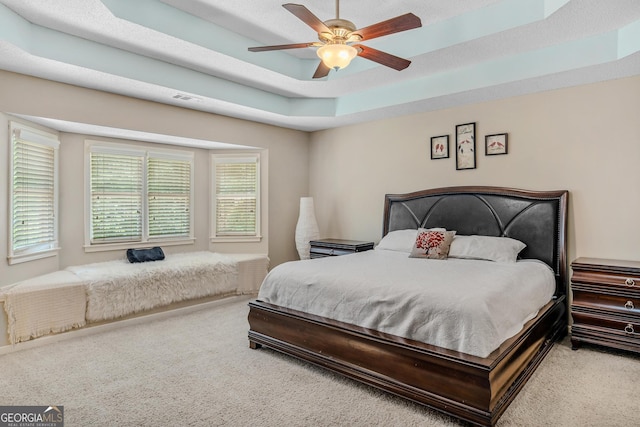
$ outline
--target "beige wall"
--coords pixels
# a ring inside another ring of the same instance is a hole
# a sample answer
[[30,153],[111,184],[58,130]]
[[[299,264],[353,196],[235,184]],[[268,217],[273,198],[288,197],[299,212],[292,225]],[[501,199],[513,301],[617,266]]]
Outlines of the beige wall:
[[[384,194],[406,192],[435,187],[465,185],[491,185],[540,190],[565,189],[570,190],[569,233],[569,260],[582,256],[640,260],[640,166],[640,77],[623,79],[524,96],[312,133],[310,160],[310,194],[314,196],[319,226],[322,236],[377,241],[381,238]],[[454,125],[476,121],[477,169],[455,171]],[[509,154],[486,157],[484,153],[484,135],[505,132],[509,133]],[[430,136],[450,134],[450,159],[430,160],[429,152]]]
[[[267,150],[268,162],[268,221],[264,243],[256,245],[210,245],[208,238],[208,150],[193,149],[196,155],[196,245],[173,248],[168,251],[209,249],[230,252],[263,252],[266,244],[273,265],[297,258],[293,235],[301,196],[312,195],[322,236],[379,241],[384,194],[455,185],[494,185],[533,189],[566,189],[570,190],[569,257],[590,256],[639,260],[640,221],[635,218],[640,210],[640,168],[636,167],[640,158],[640,77],[630,78],[333,129],[311,134],[134,99],[0,71],[0,111],[46,117],[129,129],[262,147]],[[74,264],[123,257],[122,253],[85,254],[81,247],[83,143],[85,135],[61,133],[61,254],[57,257],[9,266],[7,262],[8,132],[0,133],[0,286]],[[455,125],[474,121],[477,125],[477,170],[456,171],[453,149]],[[484,134],[509,132],[509,155],[484,157]],[[442,160],[429,160],[429,137],[449,133],[452,157]],[[7,116],[0,114],[0,126],[7,130]]]
[[[262,196],[268,202],[268,210],[263,213],[263,242],[254,244],[209,244],[209,150],[187,149],[195,153],[195,202],[194,213],[196,240],[194,245],[167,247],[169,253],[173,252],[210,249],[222,252],[247,252],[268,253],[272,266],[297,257],[294,240],[295,223],[297,219],[299,198],[308,194],[309,133],[302,132],[110,94],[7,72],[0,71],[0,112],[37,116],[133,130],[259,147],[263,150],[263,171],[269,184]],[[83,159],[85,135],[61,133],[60,163],[60,242],[62,249],[58,256],[9,266],[7,262],[9,141],[7,125],[10,115],[0,114],[0,145],[0,286],[72,265],[124,257],[124,250],[86,254],[83,249],[84,164]],[[96,139],[130,143],[126,141],[101,138]],[[161,145],[165,148],[182,149],[187,148]]]

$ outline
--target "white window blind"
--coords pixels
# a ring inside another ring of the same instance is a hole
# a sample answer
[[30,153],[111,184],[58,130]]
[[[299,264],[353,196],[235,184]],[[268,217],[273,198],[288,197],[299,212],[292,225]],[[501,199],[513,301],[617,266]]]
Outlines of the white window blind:
[[156,237],[164,236],[171,237],[188,237],[190,233],[191,216],[190,209],[191,203],[190,199],[191,179],[191,162],[187,161],[150,157],[148,161],[148,198],[149,220],[149,237]]
[[214,157],[215,179],[215,237],[236,236],[259,236],[259,159],[258,154],[246,157]]
[[47,135],[15,123],[10,123],[12,148],[11,171],[10,230],[11,234],[9,255],[10,263],[18,262],[19,258],[27,256],[24,260],[40,258],[32,255],[57,249],[57,156],[59,141],[55,135]]
[[124,155],[100,152],[92,152],[90,157],[91,217],[91,243],[123,241],[142,241],[142,224],[143,164],[144,156]]
[[117,243],[138,243],[140,247],[151,243],[166,242],[181,242],[188,239],[193,239],[192,216],[193,153],[170,150],[160,150],[148,151],[143,147],[128,145],[92,142],[88,142],[90,191],[89,222],[89,245],[98,250],[118,247]]

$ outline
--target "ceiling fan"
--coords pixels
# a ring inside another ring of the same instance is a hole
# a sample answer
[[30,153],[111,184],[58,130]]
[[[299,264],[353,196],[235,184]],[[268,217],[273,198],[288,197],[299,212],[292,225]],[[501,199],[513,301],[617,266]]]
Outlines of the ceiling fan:
[[318,33],[319,42],[314,42],[278,45],[257,47],[250,47],[248,51],[255,52],[312,47],[318,47],[317,53],[321,61],[312,78],[321,78],[327,76],[332,68],[337,70],[346,67],[356,55],[397,70],[402,70],[408,67],[411,61],[359,44],[360,41],[367,40],[420,27],[422,21],[415,14],[408,13],[358,30],[352,22],[339,17],[339,0],[336,0],[336,18],[328,20],[323,22],[318,18],[303,5],[288,3],[282,6]]

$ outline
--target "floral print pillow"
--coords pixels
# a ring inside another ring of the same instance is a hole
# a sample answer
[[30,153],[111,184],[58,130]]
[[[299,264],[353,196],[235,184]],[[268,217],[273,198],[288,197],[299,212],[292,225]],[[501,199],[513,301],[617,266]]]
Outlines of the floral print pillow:
[[443,259],[447,259],[450,247],[456,233],[455,231],[448,231],[443,228],[437,228],[427,229],[419,228],[416,239],[409,257],[416,258]]

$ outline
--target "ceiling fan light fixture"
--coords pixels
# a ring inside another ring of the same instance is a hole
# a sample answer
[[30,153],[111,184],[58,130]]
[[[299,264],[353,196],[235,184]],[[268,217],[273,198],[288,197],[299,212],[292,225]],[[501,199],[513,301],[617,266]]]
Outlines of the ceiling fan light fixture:
[[408,13],[359,29],[350,21],[340,18],[339,11],[339,0],[336,0],[336,17],[323,22],[303,5],[291,3],[283,4],[283,7],[311,28],[316,31],[319,41],[308,43],[293,43],[280,45],[249,47],[248,50],[252,52],[318,47],[317,54],[321,61],[313,75],[313,79],[326,77],[332,69],[338,70],[347,67],[353,58],[357,56],[400,71],[408,67],[411,61],[359,44],[362,40],[368,40],[421,27],[421,19],[414,14]]
[[347,67],[358,52],[356,48],[346,44],[335,43],[333,44],[326,44],[320,47],[317,51],[318,56],[327,67],[337,70]]

